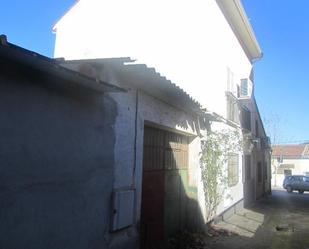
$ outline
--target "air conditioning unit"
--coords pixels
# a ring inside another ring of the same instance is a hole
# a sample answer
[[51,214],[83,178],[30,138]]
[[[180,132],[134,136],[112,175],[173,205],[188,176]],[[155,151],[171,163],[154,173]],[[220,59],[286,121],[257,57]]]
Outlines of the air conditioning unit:
[[248,78],[244,79],[241,79],[240,86],[239,98],[243,99],[246,98],[251,98],[253,90],[253,85],[252,81]]

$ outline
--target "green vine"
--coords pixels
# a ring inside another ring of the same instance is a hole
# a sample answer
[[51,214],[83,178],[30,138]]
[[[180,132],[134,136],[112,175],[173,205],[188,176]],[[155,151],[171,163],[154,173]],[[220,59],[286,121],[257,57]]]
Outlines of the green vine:
[[201,167],[203,187],[204,189],[205,201],[207,217],[206,217],[208,221],[214,218],[218,206],[222,200],[226,189],[227,188],[228,178],[225,165],[228,159],[228,155],[231,153],[237,153],[241,150],[242,146],[242,142],[238,130],[222,130],[218,132],[210,132],[205,140],[202,141],[201,148],[200,167]]

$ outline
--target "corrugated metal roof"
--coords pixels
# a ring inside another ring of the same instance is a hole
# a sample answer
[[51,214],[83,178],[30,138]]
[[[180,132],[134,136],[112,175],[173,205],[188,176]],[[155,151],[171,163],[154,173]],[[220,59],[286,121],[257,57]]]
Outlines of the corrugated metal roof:
[[196,112],[201,112],[201,104],[192,97],[185,91],[174,83],[169,80],[164,76],[163,76],[154,69],[156,68],[150,68],[143,64],[132,64],[128,65],[124,65],[123,70],[124,70],[138,77],[143,80],[138,80],[135,84],[140,88],[152,95],[157,92],[156,97],[157,97],[169,103],[173,102],[178,107],[181,109],[185,108],[191,111]]
[[72,63],[76,64],[88,63],[97,68],[104,67],[105,64],[113,65],[113,67],[118,73],[123,75],[126,82],[122,83],[129,83],[138,89],[140,89],[150,95],[155,97],[180,109],[189,112],[198,114],[205,117],[205,119],[213,121],[219,121],[218,117],[208,112],[202,107],[200,103],[191,96],[184,90],[159,73],[154,67],[149,67],[145,64],[141,64],[135,63],[135,61],[128,57],[121,58],[90,59],[82,60],[70,60],[63,62],[68,64]]

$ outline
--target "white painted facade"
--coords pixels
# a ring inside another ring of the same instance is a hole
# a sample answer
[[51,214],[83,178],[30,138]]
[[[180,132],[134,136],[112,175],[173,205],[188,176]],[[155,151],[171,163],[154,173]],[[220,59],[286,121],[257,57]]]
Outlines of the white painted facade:
[[201,103],[205,107],[225,117],[226,112],[225,95],[227,88],[227,72],[229,68],[232,72],[235,84],[240,82],[240,79],[249,77],[252,65],[245,52],[215,0],[199,0],[191,1],[163,0],[149,1],[135,0],[131,1],[113,0],[79,0],[73,8],[58,21],[54,28],[56,35],[56,40],[54,57],[64,57],[68,59],[104,58],[121,57],[130,57],[140,63],[144,63],[152,67],[172,81],[176,83]]
[[[154,69],[182,88],[207,109],[218,114],[224,118],[227,118],[227,91],[236,92],[241,79],[249,78],[252,68],[252,61],[262,55],[239,1],[209,0],[180,1],[172,0],[145,1],[141,0],[124,1],[118,0],[79,0],[57,23],[54,28],[56,34],[55,57],[63,57],[67,59],[84,59],[129,57]],[[126,98],[112,95],[119,104],[116,126],[115,176],[114,189],[123,189],[135,186],[137,195],[136,206],[136,220],[139,221],[142,163],[143,130],[145,122],[151,122],[180,131],[196,138],[190,143],[190,161],[192,176],[198,186],[199,204],[205,215],[204,196],[199,167],[198,155],[200,148],[200,139],[197,135],[196,128],[189,125],[183,126],[184,122],[188,124],[195,124],[196,120],[184,113],[150,96],[140,93],[137,98],[135,89],[129,89]],[[240,201],[244,198],[243,192],[242,153],[239,153],[239,179],[237,184],[225,192],[232,198],[225,198],[218,208],[218,214]],[[112,67],[106,65],[101,68],[100,76],[102,80],[123,86],[127,79],[126,75],[119,76]],[[228,124],[213,125],[212,129],[231,128]],[[232,21],[239,35],[236,36],[230,25]],[[224,15],[219,6],[224,7],[228,14]],[[137,120],[135,120],[136,108],[138,108]],[[136,138],[133,133],[136,127]],[[139,105],[135,104],[138,97]],[[228,22],[226,15],[230,17]],[[244,23],[239,22],[244,19]]]

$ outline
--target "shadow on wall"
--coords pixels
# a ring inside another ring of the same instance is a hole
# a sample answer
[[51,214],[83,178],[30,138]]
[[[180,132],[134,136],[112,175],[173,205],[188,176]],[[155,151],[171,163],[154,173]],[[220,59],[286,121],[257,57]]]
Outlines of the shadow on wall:
[[145,249],[156,248],[164,248],[168,245],[168,240],[179,232],[186,230],[196,232],[203,229],[204,219],[197,200],[197,187],[191,185],[189,180],[190,176],[188,169],[188,151],[189,137],[169,131],[151,127],[145,127],[144,132],[144,147],[143,168],[142,191],[141,222],[141,248]]
[[0,248],[8,248],[21,249],[30,248],[35,249],[107,248],[104,238],[104,232],[108,232],[109,216],[110,212],[109,205],[113,182],[114,148],[115,139],[113,128],[116,114],[116,106],[113,100],[108,98],[95,97],[83,98],[79,95],[69,94],[57,88],[50,88],[49,79],[42,75],[12,71],[4,72],[2,68],[0,76],[0,128],[1,132],[0,155],[1,159],[0,174]]

